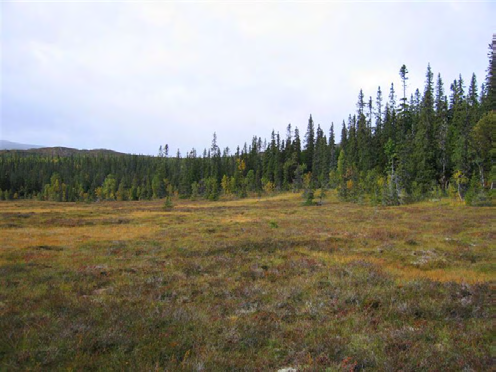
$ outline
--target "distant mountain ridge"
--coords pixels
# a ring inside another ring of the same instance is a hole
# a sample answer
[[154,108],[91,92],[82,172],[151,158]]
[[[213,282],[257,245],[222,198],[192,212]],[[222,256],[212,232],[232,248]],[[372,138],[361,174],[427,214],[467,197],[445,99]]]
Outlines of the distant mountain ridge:
[[63,157],[77,154],[94,155],[126,155],[123,153],[106,149],[95,149],[87,150],[85,149],[81,150],[72,148],[56,146],[58,147],[47,147],[36,145],[23,144],[4,140],[0,140],[0,154],[15,152],[25,154],[33,154],[53,156],[61,156]]
[[23,150],[36,149],[44,147],[44,146],[37,145],[27,144],[18,143],[6,140],[0,140],[0,150]]
[[0,154],[10,153],[14,152],[24,154],[34,154],[50,156],[58,156],[65,157],[75,155],[92,155],[96,156],[101,155],[112,155],[116,156],[127,155],[127,154],[106,149],[102,149],[82,150],[72,148],[60,147],[43,147],[45,148],[40,148],[24,150],[0,150]]

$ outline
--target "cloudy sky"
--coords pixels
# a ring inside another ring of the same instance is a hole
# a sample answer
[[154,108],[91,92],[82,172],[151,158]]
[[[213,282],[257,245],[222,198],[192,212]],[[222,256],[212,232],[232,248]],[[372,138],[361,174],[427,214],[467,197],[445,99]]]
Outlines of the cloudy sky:
[[159,146],[168,143],[173,153],[179,148],[183,154],[194,147],[200,151],[210,146],[213,132],[217,132],[219,146],[234,149],[254,136],[269,137],[272,129],[283,134],[289,122],[305,132],[309,113],[327,132],[332,122],[339,128],[343,119],[355,110],[358,91],[363,88],[365,95],[375,97],[378,85],[387,94],[392,81],[400,92],[399,68],[405,63],[409,71],[409,93],[422,86],[428,62],[435,73],[441,72],[447,91],[451,82],[461,73],[467,83],[474,71],[482,84],[488,63],[488,45],[496,28],[496,3],[364,2],[290,2],[284,1],[194,2],[94,1],[1,1],[0,6],[1,28],[0,139],[24,143],[81,148],[107,148],[130,153],[156,154]]

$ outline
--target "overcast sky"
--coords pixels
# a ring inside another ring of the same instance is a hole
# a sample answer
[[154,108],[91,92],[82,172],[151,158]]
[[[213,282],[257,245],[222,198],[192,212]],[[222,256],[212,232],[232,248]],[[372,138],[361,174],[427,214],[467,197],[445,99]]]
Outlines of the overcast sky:
[[1,139],[32,144],[81,148],[107,148],[130,153],[156,154],[160,145],[167,143],[173,154],[179,147],[184,154],[194,147],[200,152],[211,143],[213,132],[217,132],[219,146],[234,149],[250,141],[253,135],[269,138],[272,128],[284,135],[289,122],[305,133],[309,113],[327,133],[332,121],[339,133],[342,120],[355,111],[358,92],[362,87],[366,96],[375,96],[379,85],[386,96],[392,81],[400,94],[399,68],[405,63],[409,71],[409,94],[417,88],[423,90],[426,67],[429,62],[435,74],[441,72],[448,94],[450,83],[461,73],[467,84],[474,71],[482,84],[488,63],[488,46],[496,29],[496,3],[466,3],[282,2],[115,2],[81,1],[77,2],[5,1],[0,4],[1,28],[1,113]]

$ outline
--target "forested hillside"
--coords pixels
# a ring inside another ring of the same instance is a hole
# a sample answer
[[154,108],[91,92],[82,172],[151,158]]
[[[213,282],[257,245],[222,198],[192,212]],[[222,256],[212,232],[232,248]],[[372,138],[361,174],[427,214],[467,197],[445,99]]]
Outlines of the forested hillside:
[[[168,146],[160,147],[158,157],[104,153],[54,153],[38,151],[4,151],[0,157],[0,195],[1,199],[32,198],[61,201],[132,200],[159,198],[170,196],[216,199],[222,194],[243,197],[251,193],[268,193],[281,190],[305,191],[311,202],[314,189],[336,188],[343,200],[364,201],[387,205],[394,205],[448,194],[472,204],[490,204],[495,174],[494,159],[495,155],[496,105],[495,61],[491,51],[488,73],[484,83],[479,87],[475,74],[467,82],[461,77],[447,84],[427,66],[425,86],[408,97],[405,92],[409,72],[404,64],[399,70],[402,86],[395,88],[392,83],[386,92],[379,87],[375,98],[365,96],[359,91],[356,110],[339,126],[323,127],[316,125],[311,114],[304,134],[290,124],[284,134],[272,132],[269,141],[256,136],[234,151],[228,148],[220,149],[215,133],[210,148],[199,153],[194,149],[186,153],[169,154]],[[336,145],[336,133],[340,130],[340,143]]]

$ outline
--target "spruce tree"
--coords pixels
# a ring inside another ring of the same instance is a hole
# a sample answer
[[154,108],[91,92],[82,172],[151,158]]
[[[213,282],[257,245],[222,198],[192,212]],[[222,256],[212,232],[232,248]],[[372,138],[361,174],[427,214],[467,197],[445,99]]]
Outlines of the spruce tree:
[[369,170],[372,162],[370,151],[371,149],[371,142],[370,133],[366,118],[363,109],[364,105],[363,100],[363,93],[361,90],[360,92],[357,105],[358,111],[358,120],[356,126],[356,134],[357,166],[359,171],[365,172]]
[[329,154],[329,169],[331,170],[335,170],[337,166],[336,148],[335,139],[334,129],[334,125],[332,122],[330,127],[328,144]]
[[450,153],[449,140],[448,142],[449,128],[447,98],[444,91],[444,85],[440,74],[438,74],[435,91],[435,100],[436,140],[438,149],[437,166],[437,178],[439,181],[443,190],[446,190],[450,176]]
[[313,171],[312,165],[313,166],[314,151],[315,145],[315,132],[314,123],[311,114],[308,121],[307,131],[305,138],[306,141],[304,153],[304,160],[307,167],[308,173]]
[[414,161],[416,166],[415,179],[420,190],[424,194],[428,189],[435,175],[435,166],[436,160],[434,136],[434,89],[433,74],[429,63],[427,68],[424,92],[422,100],[418,125],[415,135]]
[[407,109],[407,102],[406,89],[408,77],[407,78],[408,71],[406,67],[407,66],[403,64],[399,72],[402,83],[403,91],[403,97],[401,98],[400,111],[403,115],[404,115]]
[[301,141],[298,127],[295,127],[294,136],[293,147],[293,151],[295,155],[295,160],[297,164],[300,164],[302,162],[301,147]]
[[[463,177],[468,179],[472,176],[471,161],[470,136],[472,128],[475,123],[471,123],[470,110],[469,104],[465,92],[464,82],[461,76],[459,76],[459,80],[454,82],[452,85],[452,112],[453,116],[452,120],[451,139],[453,148],[452,153],[452,159],[454,168],[454,172],[460,172]],[[462,197],[468,185],[464,185],[460,191]]]
[[484,102],[484,112],[496,111],[496,34],[493,34],[492,42],[489,46],[489,50],[488,54],[489,60],[489,65],[487,69],[486,82],[485,86],[486,94]]

